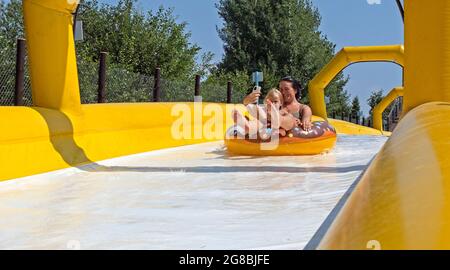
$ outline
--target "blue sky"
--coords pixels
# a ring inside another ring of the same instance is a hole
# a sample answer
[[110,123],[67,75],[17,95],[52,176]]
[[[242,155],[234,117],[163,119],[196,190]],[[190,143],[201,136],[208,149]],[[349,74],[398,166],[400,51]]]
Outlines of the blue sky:
[[[394,0],[312,0],[313,4],[318,8],[322,16],[322,23],[320,29],[336,46],[336,51],[345,46],[403,44],[403,24]],[[215,55],[215,61],[220,61],[223,54],[222,43],[216,31],[216,26],[220,27],[222,23],[217,13],[215,5],[219,0],[139,0],[139,7],[143,10],[156,10],[159,6],[172,7],[180,22],[184,21],[188,23],[188,30],[192,33],[191,42],[198,44],[205,51],[212,51]],[[366,103],[371,91],[381,89],[386,93],[394,87],[401,85],[402,75],[400,67],[389,63],[365,63],[351,66],[345,70],[345,74],[350,76],[350,80],[345,89],[353,96],[359,96],[363,110],[366,115],[369,109]],[[115,0],[105,0],[105,2],[115,3]]]

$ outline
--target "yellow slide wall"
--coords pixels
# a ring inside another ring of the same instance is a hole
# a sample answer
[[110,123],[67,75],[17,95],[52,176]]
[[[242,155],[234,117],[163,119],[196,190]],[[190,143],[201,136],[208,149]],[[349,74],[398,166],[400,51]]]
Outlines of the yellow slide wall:
[[[231,112],[235,108],[242,111],[245,107],[233,105],[200,103],[141,103],[137,104],[104,104],[82,105],[78,113],[71,113],[42,108],[12,107],[0,107],[0,163],[3,167],[0,171],[0,180],[6,180],[99,161],[110,158],[160,149],[204,142],[222,140],[226,129],[232,125]],[[379,131],[339,121],[334,123],[341,134],[363,134],[380,135]],[[189,132],[184,138],[176,137],[181,135],[173,131],[181,130],[184,126]],[[196,130],[194,123],[200,123]],[[313,120],[323,120],[315,116]]]
[[[225,127],[233,125],[230,117],[233,107],[222,104],[167,103],[159,103],[147,104],[140,104],[105,104],[85,105],[81,106],[81,112],[73,114],[50,109],[18,107],[0,107],[0,163],[3,167],[0,171],[0,181],[79,165],[116,157],[158,149],[219,140],[223,139]],[[177,130],[186,130],[189,134],[183,137]],[[194,119],[200,119],[195,122],[202,126],[194,127]]]
[[392,134],[389,132],[385,132],[372,128],[363,126],[348,122],[340,120],[334,119],[330,119],[329,117],[328,122],[334,127],[335,127],[339,135],[360,135],[381,136],[389,136]]
[[327,225],[329,229],[323,234],[317,248],[323,249],[450,249],[450,79],[450,40],[447,36],[450,32],[450,2],[446,0],[435,0],[431,5],[428,1],[416,0],[405,0],[405,74],[404,115],[393,134],[359,181],[354,190],[334,217],[332,222]]
[[368,169],[333,223],[318,247],[320,249],[364,249],[371,248],[375,242],[380,249],[450,249],[450,154],[450,121],[450,103],[436,102],[423,105],[413,110],[405,116],[386,144]]

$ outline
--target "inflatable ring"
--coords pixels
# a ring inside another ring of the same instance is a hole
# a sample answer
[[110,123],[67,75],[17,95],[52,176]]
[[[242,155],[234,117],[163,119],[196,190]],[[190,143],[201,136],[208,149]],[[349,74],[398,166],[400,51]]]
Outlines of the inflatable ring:
[[241,127],[235,126],[230,127],[227,131],[225,140],[225,144],[228,152],[235,155],[258,156],[281,156],[304,155],[315,155],[328,152],[334,148],[337,138],[336,130],[328,122],[320,121],[318,122],[313,122],[313,126],[310,132],[307,132],[300,128],[296,128],[288,132],[287,136],[274,140],[273,144],[271,144],[273,139],[263,140],[260,138],[256,139],[252,139],[245,135]]

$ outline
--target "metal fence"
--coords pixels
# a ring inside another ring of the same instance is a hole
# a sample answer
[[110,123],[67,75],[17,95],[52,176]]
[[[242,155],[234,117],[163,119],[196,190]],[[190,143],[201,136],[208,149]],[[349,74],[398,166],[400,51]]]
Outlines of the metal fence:
[[[16,72],[17,50],[10,48],[0,48],[0,106],[14,106],[16,103]],[[28,66],[28,59],[25,47],[24,56],[24,63],[23,96],[18,98],[22,99],[21,100],[23,105],[28,106],[32,105],[31,84]]]
[[[199,76],[192,76],[192,79],[176,80],[169,80],[160,75],[162,70],[155,70],[155,74],[147,75],[132,72],[120,65],[107,63],[106,53],[101,53],[99,58],[105,60],[97,62],[77,57],[81,102],[85,104],[100,103],[150,102],[154,101],[167,102],[193,102],[195,95],[201,95],[204,102],[235,103],[241,103],[246,93],[239,91],[233,92],[231,81],[227,84],[211,83],[201,84]],[[28,59],[24,40],[18,40],[17,48],[0,48],[0,106],[12,106],[17,105],[32,106],[31,83],[29,74]],[[22,68],[17,70],[17,66]]]
[[403,97],[397,97],[399,98],[395,99],[391,106],[391,109],[387,115],[387,118],[385,122],[384,120],[384,126],[385,130],[389,131],[393,131],[396,127],[400,119],[402,113],[403,103]]
[[373,127],[373,120],[370,118],[372,117],[366,117],[368,118],[359,115],[359,114],[353,114],[344,113],[338,114],[334,112],[329,116],[333,119],[345,121],[352,123],[353,123],[364,126]]
[[[112,103],[131,102],[148,102],[152,100],[153,84],[153,77],[131,72],[118,66],[111,65],[106,70],[106,74],[105,95],[104,102]],[[99,101],[99,63],[78,59],[78,67],[81,101],[83,104],[98,103]]]
[[[195,94],[201,94],[203,102],[236,103],[241,103],[245,96],[245,92],[239,91],[233,92],[231,82],[226,85],[207,83],[202,85],[198,76],[189,80],[168,80],[160,76],[160,71],[156,70],[152,76],[132,72],[119,65],[107,63],[106,58],[103,66],[98,62],[77,58],[81,103],[88,104],[103,102],[108,103],[126,103],[159,101],[164,102],[193,102]],[[0,50],[0,106],[15,106],[16,102],[17,91],[16,82],[17,71],[16,71],[18,55],[17,50],[5,48]],[[24,53],[23,94],[21,98],[23,106],[32,106],[31,85],[28,67],[28,60],[25,48]],[[373,121],[369,118],[363,118],[356,116],[332,113],[332,118],[364,125],[371,126]],[[104,82],[100,78],[103,69]]]
[[[193,102],[197,86],[204,102],[216,102],[223,103],[230,102],[241,103],[244,97],[243,93],[232,93],[232,85],[207,84],[201,85],[200,81],[196,83],[194,75],[191,80],[169,80],[157,75],[157,69],[153,75],[146,75],[132,72],[118,65],[112,64],[107,64],[103,67],[99,62],[95,62],[78,59],[78,65],[80,89],[82,103],[87,104],[100,102],[100,89],[103,84],[100,79],[101,69],[104,68],[106,76],[104,84],[104,98],[102,102],[110,103],[137,102],[150,102],[154,101],[167,102]],[[155,97],[155,81],[159,79],[158,88],[158,98]]]
[[[119,65],[113,64],[106,64],[101,66],[99,62],[91,61],[78,57],[77,61],[78,67],[81,102],[87,104],[103,102],[112,103],[161,101],[162,102],[185,102],[194,101],[195,88],[197,84],[205,102],[233,102],[240,103],[243,98],[242,94],[237,94],[232,97],[229,87],[222,85],[210,84],[206,85],[200,89],[200,83],[193,80],[168,80],[158,76],[158,99],[154,96],[155,92],[155,75],[146,75],[132,72]],[[31,83],[29,74],[28,59],[25,47],[21,57],[24,59],[23,71],[23,88],[18,94],[16,80],[21,78],[16,69],[18,61],[19,45],[16,48],[6,48],[0,49],[0,106],[12,106],[17,105],[32,106]],[[99,75],[103,69],[105,79],[103,85]],[[17,102],[17,97],[23,102]],[[22,47],[26,43],[22,40]]]

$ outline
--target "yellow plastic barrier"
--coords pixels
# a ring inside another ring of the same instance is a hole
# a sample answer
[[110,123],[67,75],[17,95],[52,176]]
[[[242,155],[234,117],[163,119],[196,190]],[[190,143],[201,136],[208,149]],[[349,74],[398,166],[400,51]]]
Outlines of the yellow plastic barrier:
[[399,97],[402,97],[404,94],[404,88],[402,87],[395,87],[397,88],[392,89],[387,96],[383,98],[383,99],[373,110],[373,125],[375,129],[379,130],[384,131],[382,116],[383,113],[386,109],[393,101]]
[[324,90],[328,85],[343,69],[352,64],[362,62],[392,62],[402,66],[404,65],[404,47],[401,45],[392,45],[388,46],[379,46],[357,47],[345,47],[321,70],[309,84],[309,92],[310,102],[314,115],[327,119],[328,117],[326,108]]
[[335,219],[320,242],[319,249],[363,249],[372,248],[375,242],[382,249],[450,249],[450,161],[449,157],[450,147],[449,139],[450,135],[450,103],[437,102],[423,105],[413,110],[404,117],[389,140],[368,169]]

